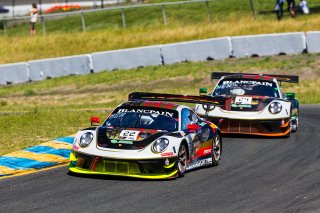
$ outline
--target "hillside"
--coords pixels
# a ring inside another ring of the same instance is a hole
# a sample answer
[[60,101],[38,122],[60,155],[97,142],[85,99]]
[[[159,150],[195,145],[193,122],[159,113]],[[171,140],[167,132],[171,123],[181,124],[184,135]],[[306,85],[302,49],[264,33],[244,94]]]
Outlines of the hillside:
[[[209,2],[209,12],[211,19],[209,24],[207,10],[205,2],[180,5],[170,5],[165,7],[167,21],[167,25],[164,25],[161,7],[155,7],[124,9],[126,20],[126,28],[123,29],[120,10],[102,11],[85,14],[86,32],[82,32],[81,15],[74,15],[52,20],[45,20],[46,35],[44,35],[41,23],[37,23],[37,36],[29,36],[28,23],[7,23],[8,27],[6,32],[0,30],[0,64],[11,63],[44,58],[57,57],[133,47],[177,42],[182,41],[227,36],[284,32],[309,31],[319,30],[320,18],[317,14],[320,2],[310,0],[311,15],[299,15],[295,18],[291,18],[287,11],[283,20],[277,21],[273,10],[275,5],[268,0],[254,0],[254,5],[256,16],[252,15],[249,1],[237,0],[222,0]],[[152,3],[161,1],[147,1]]]

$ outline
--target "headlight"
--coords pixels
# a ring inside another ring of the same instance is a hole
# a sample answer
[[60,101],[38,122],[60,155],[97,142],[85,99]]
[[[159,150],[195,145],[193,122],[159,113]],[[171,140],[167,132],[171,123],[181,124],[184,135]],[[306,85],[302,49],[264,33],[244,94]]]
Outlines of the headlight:
[[169,144],[169,140],[166,138],[161,138],[157,139],[154,143],[152,147],[152,151],[156,153],[158,153],[162,152],[166,149]]
[[88,132],[86,133],[84,133],[80,138],[79,144],[81,148],[82,147],[83,148],[89,146],[92,141],[94,136],[93,135],[92,133]]
[[273,114],[275,114],[279,113],[282,109],[282,105],[278,102],[274,102],[270,104],[269,108],[269,112]]

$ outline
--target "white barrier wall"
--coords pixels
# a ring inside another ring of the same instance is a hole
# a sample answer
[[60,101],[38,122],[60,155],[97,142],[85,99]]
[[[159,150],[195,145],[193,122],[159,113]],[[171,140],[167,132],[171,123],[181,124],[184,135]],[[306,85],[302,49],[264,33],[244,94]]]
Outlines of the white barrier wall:
[[29,81],[29,75],[27,65],[26,63],[15,63],[13,64],[8,64],[0,65],[0,85],[4,85],[8,83],[12,83],[13,84],[27,82]]
[[186,61],[202,61],[218,59],[225,59],[230,57],[231,53],[231,41],[229,37],[225,37],[223,38],[213,39],[209,39],[196,41],[186,42],[164,45],[161,46],[161,51],[164,63],[165,64],[171,64]]
[[320,31],[316,31],[318,32],[307,32],[306,35],[306,39],[307,49],[309,53],[319,53],[320,51]]
[[106,70],[128,69],[148,66],[153,65],[162,65],[160,54],[160,50],[158,46],[150,46],[148,47],[134,48],[128,49],[109,51],[106,52],[92,53],[92,65],[94,72],[100,72]]
[[79,55],[81,56],[76,56],[57,58],[39,60],[31,61],[29,63],[29,69],[30,67],[29,74],[30,80],[34,81],[47,79],[48,78],[52,78],[71,75],[90,74],[90,60],[89,55]]
[[232,37],[231,39],[233,52],[233,56],[238,57],[263,56],[285,54],[298,54],[303,52],[306,48],[305,38],[304,33],[283,33],[281,34],[272,34],[260,35],[244,36],[240,36]]
[[228,37],[177,43],[158,46],[152,46],[102,52],[76,56],[31,61],[28,63],[21,63],[0,65],[0,85],[11,83],[18,83],[41,80],[63,76],[72,75],[87,74],[92,72],[100,72],[105,70],[128,69],[154,65],[170,64],[185,61],[202,61],[216,59],[225,59],[231,56],[238,57],[265,56],[283,54],[298,54],[303,52],[307,49],[308,52],[315,53],[320,53],[320,31],[317,32],[307,32],[306,36],[302,33],[289,33],[247,36]]

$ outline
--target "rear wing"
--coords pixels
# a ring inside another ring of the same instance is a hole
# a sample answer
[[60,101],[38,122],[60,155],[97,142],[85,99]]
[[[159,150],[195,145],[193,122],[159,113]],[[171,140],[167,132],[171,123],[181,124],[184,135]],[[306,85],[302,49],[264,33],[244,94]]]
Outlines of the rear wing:
[[172,94],[152,93],[134,92],[130,94],[129,93],[128,100],[131,101],[143,100],[156,101],[163,101],[176,102],[191,103],[207,105],[206,109],[207,108],[213,109],[215,107],[208,107],[211,106],[218,106],[224,109],[229,110],[231,109],[231,98],[221,97],[222,96],[217,97],[209,96],[202,96],[180,95]]
[[229,76],[231,75],[235,77],[242,77],[246,78],[257,79],[270,80],[270,78],[276,78],[279,82],[298,83],[299,83],[299,76],[291,75],[280,75],[266,74],[262,74],[244,73],[239,73],[221,72],[212,72],[211,75],[211,79],[219,79],[224,76]]

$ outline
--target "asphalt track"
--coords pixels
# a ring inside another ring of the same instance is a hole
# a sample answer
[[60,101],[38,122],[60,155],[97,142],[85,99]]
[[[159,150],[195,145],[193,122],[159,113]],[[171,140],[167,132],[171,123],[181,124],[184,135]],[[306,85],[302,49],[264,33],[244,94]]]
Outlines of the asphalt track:
[[223,150],[221,163],[218,167],[201,169],[189,173],[184,177],[179,179],[166,181],[151,181],[104,177],[75,177],[67,174],[67,166],[28,175],[0,180],[0,212],[286,212],[290,213],[305,212],[320,212],[320,105],[316,106],[301,106],[299,131],[288,138],[267,139],[263,138],[234,137],[224,138]]

